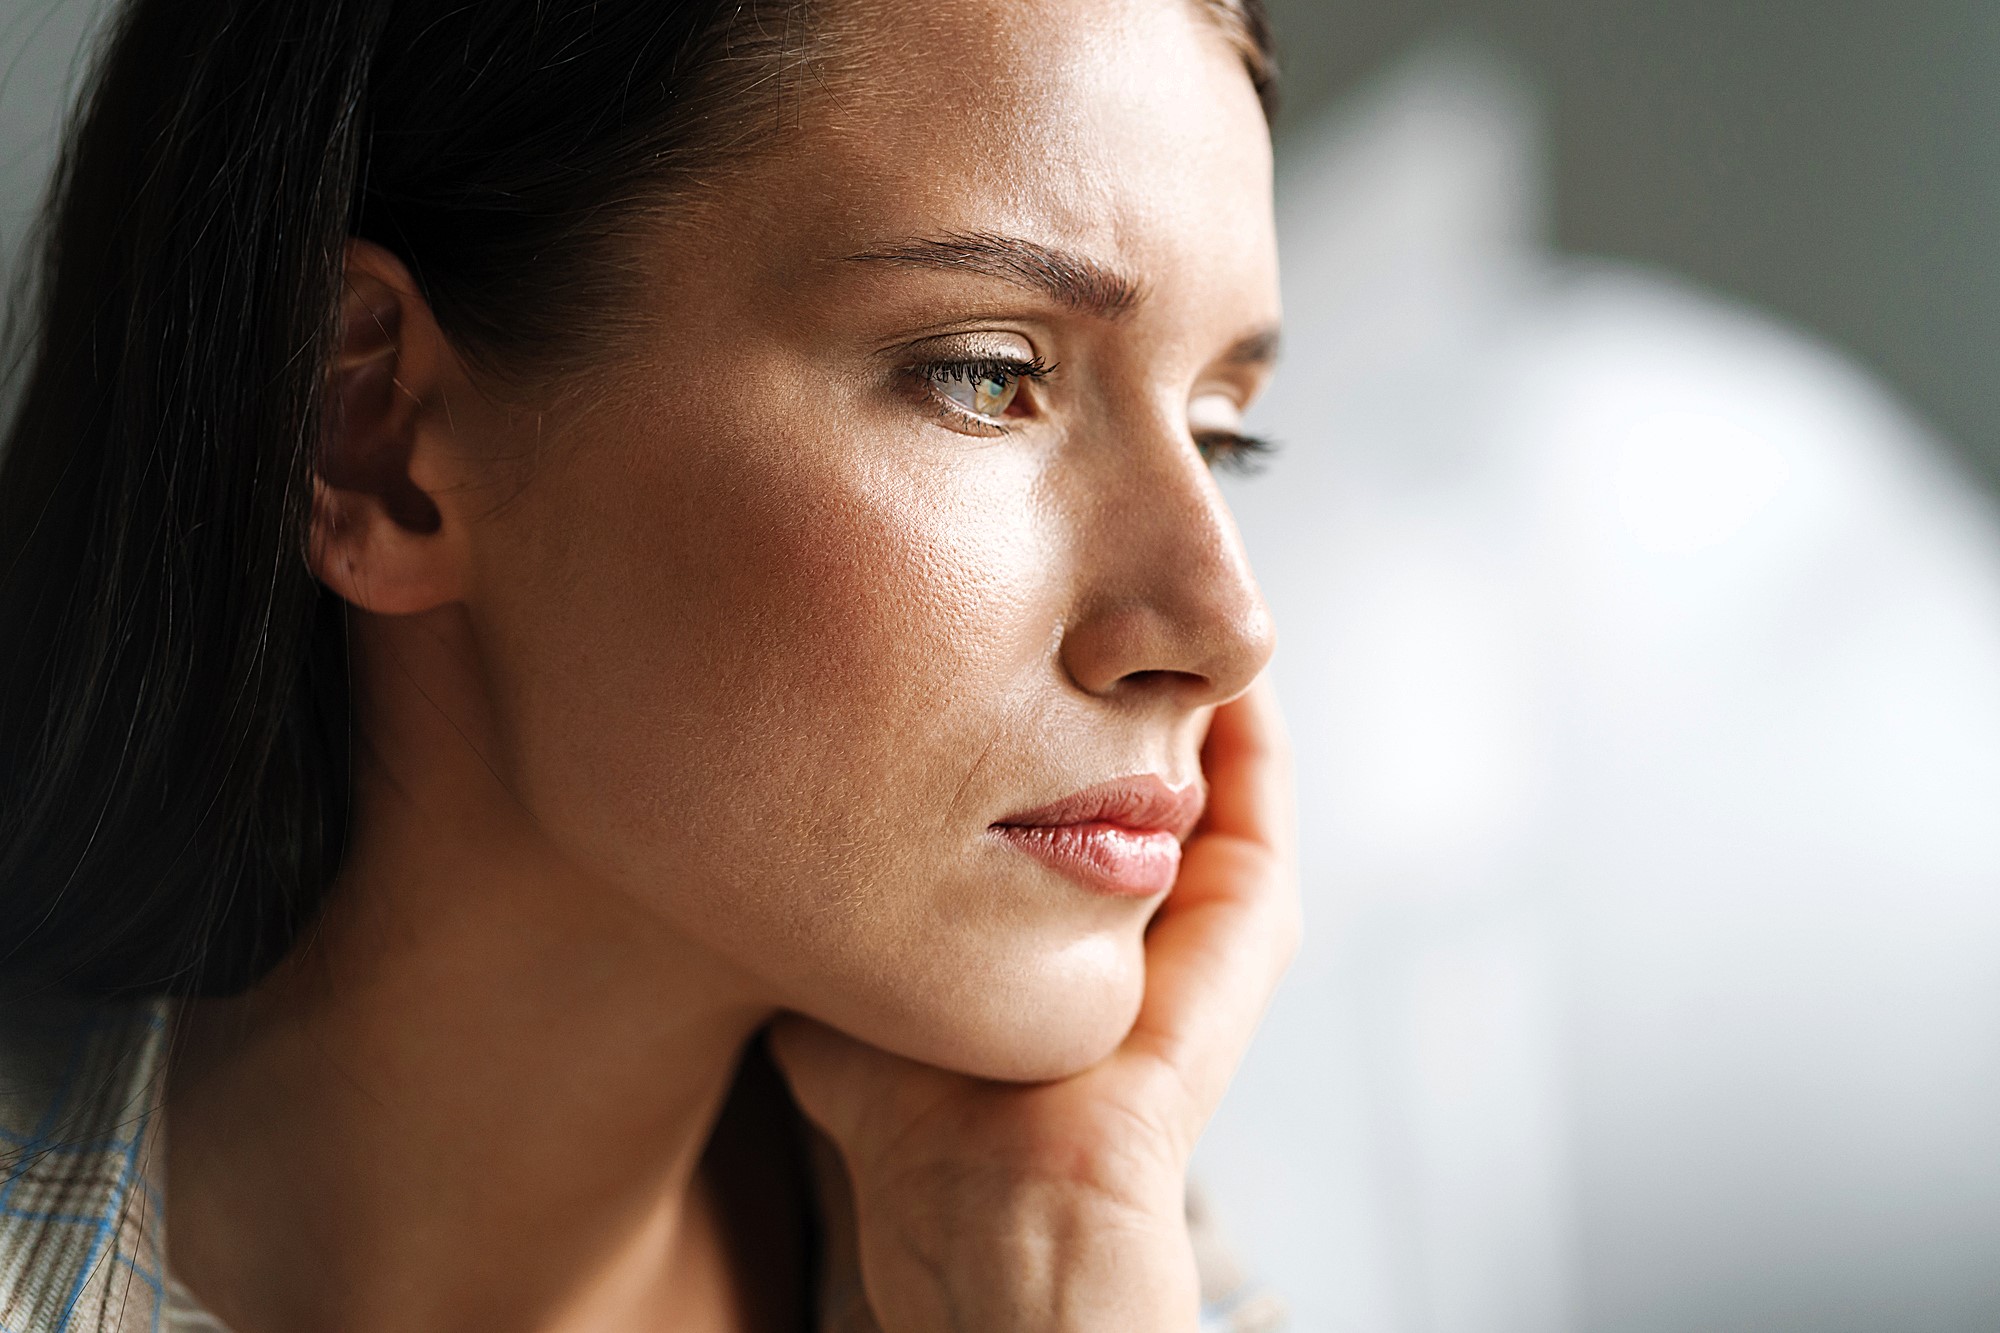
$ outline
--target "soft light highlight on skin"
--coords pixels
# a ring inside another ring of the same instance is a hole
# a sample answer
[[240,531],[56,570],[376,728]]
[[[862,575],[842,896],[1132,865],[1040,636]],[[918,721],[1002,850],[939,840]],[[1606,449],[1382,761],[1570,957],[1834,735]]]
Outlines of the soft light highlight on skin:
[[[643,288],[620,354],[534,405],[456,358],[392,257],[362,246],[350,265],[350,320],[399,299],[397,393],[368,428],[408,436],[408,478],[440,511],[435,532],[398,526],[380,496],[322,487],[315,557],[321,576],[352,603],[362,742],[351,854],[313,942],[250,998],[194,1015],[175,1076],[172,1223],[198,1291],[232,1293],[243,1328],[611,1327],[652,1300],[688,1329],[742,1327],[727,1291],[689,1279],[715,1247],[698,1191],[679,1207],[743,1041],[780,1009],[804,1014],[885,1052],[991,1079],[1051,1079],[1092,1066],[1129,1033],[1146,987],[1145,930],[1158,902],[1095,896],[991,836],[994,821],[1108,779],[1142,772],[1191,783],[1213,709],[1249,687],[1272,651],[1269,620],[1193,432],[1246,405],[1266,376],[1278,314],[1267,128],[1238,56],[1198,6],[1174,0],[964,0],[912,5],[855,2],[832,13],[834,62],[773,150],[724,177],[649,235]],[[937,345],[970,341],[1028,347],[1052,366],[996,431],[952,423],[912,374]],[[919,262],[921,248],[972,236],[1013,239],[1121,276],[1134,294],[1101,311],[992,265]]]
[[[492,519],[471,604],[507,730],[494,762],[568,854],[740,966],[770,997],[914,1057],[996,1075],[1045,1076],[1083,1065],[1116,1042],[1138,1001],[1143,908],[1091,899],[980,836],[993,819],[1095,781],[1144,770],[1190,781],[1207,705],[1240,691],[1268,652],[1268,628],[1226,514],[1189,442],[1188,404],[1205,379],[1247,399],[1264,367],[1231,356],[1276,321],[1263,120],[1232,52],[1198,19],[1149,6],[943,6],[898,9],[893,70],[873,51],[823,92],[828,132],[800,135],[671,232],[653,310],[674,312],[596,406],[563,423],[523,496]],[[961,329],[1021,336],[1056,365],[1041,418],[985,439],[946,430],[898,380],[898,347]],[[1110,319],[980,266],[848,262],[936,237],[1016,236],[1126,275],[1144,296]],[[1200,87],[1134,75],[1183,69]]]

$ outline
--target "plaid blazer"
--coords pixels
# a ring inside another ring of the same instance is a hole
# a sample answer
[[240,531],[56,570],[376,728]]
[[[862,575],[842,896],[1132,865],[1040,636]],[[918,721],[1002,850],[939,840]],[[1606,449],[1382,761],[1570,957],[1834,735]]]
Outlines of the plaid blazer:
[[[159,1107],[169,1010],[164,1002],[111,1005],[42,1001],[0,1006],[0,1333],[194,1333],[222,1329],[178,1289],[166,1267]],[[1283,1324],[1278,1305],[1243,1280],[1197,1204],[1191,1204],[1190,1219],[1203,1278],[1203,1333],[1275,1333]],[[821,1299],[820,1333],[878,1333],[859,1298],[858,1273],[829,1273]]]

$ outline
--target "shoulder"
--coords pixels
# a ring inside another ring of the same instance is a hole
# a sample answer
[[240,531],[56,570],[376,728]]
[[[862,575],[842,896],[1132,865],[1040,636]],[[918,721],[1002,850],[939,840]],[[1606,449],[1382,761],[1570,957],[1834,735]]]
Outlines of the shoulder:
[[63,1333],[72,1328],[150,1327],[159,1267],[157,1213],[146,1171],[166,1023],[164,1005],[156,1002],[106,1004],[38,997],[0,1001],[0,1327],[25,1333]]
[[12,1168],[35,1150],[75,1144],[87,1135],[101,1134],[144,1117],[151,1107],[165,1024],[163,1002],[106,1003],[64,998],[0,999],[0,1159]]

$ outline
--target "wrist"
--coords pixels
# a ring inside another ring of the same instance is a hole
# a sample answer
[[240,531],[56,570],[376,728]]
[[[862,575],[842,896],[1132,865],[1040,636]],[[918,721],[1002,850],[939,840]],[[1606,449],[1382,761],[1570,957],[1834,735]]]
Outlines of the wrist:
[[[1177,1186],[1143,1200],[1059,1187],[1024,1189],[968,1226],[966,1217],[896,1239],[897,1256],[871,1255],[869,1287],[886,1333],[1018,1333],[1195,1333],[1199,1322],[1199,1279],[1185,1217],[1184,1194]],[[901,1275],[886,1291],[874,1291],[876,1273]]]

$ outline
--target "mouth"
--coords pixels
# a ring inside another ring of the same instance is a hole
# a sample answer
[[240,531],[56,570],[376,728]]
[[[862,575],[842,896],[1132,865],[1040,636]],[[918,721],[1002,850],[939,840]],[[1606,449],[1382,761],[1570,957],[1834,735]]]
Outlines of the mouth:
[[1175,788],[1158,776],[1149,774],[1115,780],[1074,793],[1048,805],[1007,817],[991,825],[991,831],[1016,848],[1092,891],[1114,897],[1151,898],[1169,891],[1178,873],[1182,842],[1198,823],[1206,802],[1205,786],[1198,781]]

